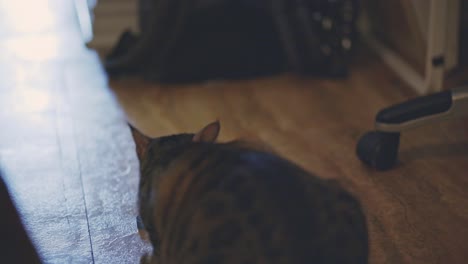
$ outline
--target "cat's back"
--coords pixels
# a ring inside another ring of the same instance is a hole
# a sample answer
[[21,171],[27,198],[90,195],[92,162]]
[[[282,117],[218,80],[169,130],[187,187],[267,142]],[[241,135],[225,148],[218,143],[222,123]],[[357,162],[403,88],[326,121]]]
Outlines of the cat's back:
[[196,144],[174,161],[168,171],[168,176],[161,183],[160,189],[162,202],[159,207],[161,230],[168,230],[163,236],[162,256],[170,256],[178,258],[178,263],[249,263],[363,263],[367,254],[367,236],[364,217],[359,204],[351,195],[336,184],[317,178],[296,165],[274,154],[261,150],[249,148],[244,144],[231,143],[227,144]]

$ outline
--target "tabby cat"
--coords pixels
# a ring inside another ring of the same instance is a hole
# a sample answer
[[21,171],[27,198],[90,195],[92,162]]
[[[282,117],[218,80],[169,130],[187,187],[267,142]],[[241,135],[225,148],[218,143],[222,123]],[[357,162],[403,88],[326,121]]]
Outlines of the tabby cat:
[[200,264],[221,263],[226,264],[271,263],[360,264],[368,262],[368,237],[366,219],[358,200],[334,181],[317,178],[296,165],[270,152],[239,141],[216,143],[221,124],[217,121],[209,124],[196,134],[187,133],[154,138],[150,138],[131,128],[135,141],[141,172],[138,198],[141,221],[148,234],[154,249],[152,254],[143,257],[140,263],[181,263]]

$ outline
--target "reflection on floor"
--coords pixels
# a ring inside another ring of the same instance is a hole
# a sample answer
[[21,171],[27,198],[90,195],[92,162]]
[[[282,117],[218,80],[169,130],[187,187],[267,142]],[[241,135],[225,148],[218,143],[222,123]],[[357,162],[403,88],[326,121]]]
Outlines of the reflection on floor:
[[31,1],[0,1],[0,121],[2,125],[0,132],[0,167],[4,173],[4,177],[27,230],[45,263],[137,263],[142,252],[149,248],[139,238],[135,223],[136,208],[137,166],[133,143],[124,116],[109,89],[97,55],[84,47],[80,29],[75,19],[73,2],[60,0],[39,0]]

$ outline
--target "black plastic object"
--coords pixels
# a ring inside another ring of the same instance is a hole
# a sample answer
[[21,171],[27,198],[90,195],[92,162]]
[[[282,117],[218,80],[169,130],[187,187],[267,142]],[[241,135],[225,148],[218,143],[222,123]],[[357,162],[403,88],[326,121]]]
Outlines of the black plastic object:
[[363,135],[360,139],[357,145],[356,152],[360,160],[369,166],[381,171],[389,170],[395,166],[397,162],[398,151],[400,139],[400,133],[393,133],[376,131],[372,131]]
[[380,123],[391,124],[399,124],[404,122],[445,112],[449,110],[452,104],[452,96],[451,91],[445,91],[417,98],[416,98],[393,106],[382,110],[377,114],[376,118],[376,122]]

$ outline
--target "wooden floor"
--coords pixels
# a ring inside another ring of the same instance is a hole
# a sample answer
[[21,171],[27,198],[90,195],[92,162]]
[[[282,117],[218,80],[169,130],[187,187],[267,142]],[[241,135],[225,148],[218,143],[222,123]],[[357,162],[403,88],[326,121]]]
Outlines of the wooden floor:
[[361,199],[367,213],[371,237],[371,263],[381,264],[412,263],[466,263],[468,253],[468,119],[455,120],[403,133],[399,166],[390,172],[376,172],[362,165],[355,155],[355,146],[359,136],[371,128],[375,113],[381,108],[413,96],[377,58],[364,51],[354,62],[350,78],[341,81],[325,80],[303,80],[287,75],[253,81],[217,82],[186,86],[159,86],[136,79],[112,80],[108,83],[95,53],[82,46],[76,24],[66,19],[72,16],[62,0],[37,0],[35,2],[52,1],[51,10],[61,9],[57,20],[47,21],[39,18],[9,31],[7,22],[17,17],[1,13],[9,9],[0,5],[0,102],[0,166],[27,230],[45,263],[138,263],[139,256],[149,248],[138,236],[135,224],[136,206],[137,166],[133,143],[126,122],[126,117],[139,128],[154,136],[195,130],[217,118],[222,124],[221,141],[240,137],[264,141],[283,155],[322,177],[338,179]]
[[[139,237],[136,226],[136,193],[138,181],[137,164],[133,141],[123,113],[109,89],[98,56],[85,48],[71,1],[55,0],[36,0],[0,1],[0,167],[7,185],[25,226],[44,263],[138,263],[140,255],[150,248]],[[34,12],[29,12],[23,7],[27,4]],[[1,230],[10,227],[2,225]],[[0,263],[4,263],[0,255]]]
[[138,79],[114,80],[110,83],[131,122],[144,131],[155,136],[186,131],[195,131],[214,119],[219,119],[222,125],[221,140],[225,141],[240,137],[263,141],[288,158],[325,178],[337,178],[357,194],[366,208],[371,236],[371,263],[383,264],[408,263],[466,263],[468,254],[468,119],[447,122],[409,131],[402,136],[400,162],[397,168],[388,172],[376,172],[364,166],[355,156],[355,147],[360,135],[372,128],[374,115],[382,108],[415,95],[402,85],[376,57],[365,52],[353,62],[351,77],[344,81],[322,80],[305,80],[286,75],[261,80],[230,82],[211,82],[197,85],[181,86],[162,86],[145,83]]

